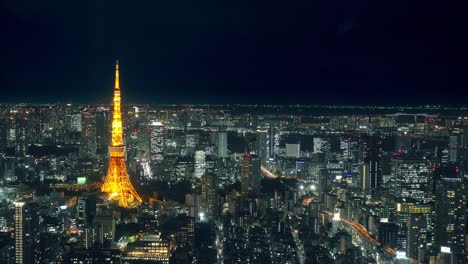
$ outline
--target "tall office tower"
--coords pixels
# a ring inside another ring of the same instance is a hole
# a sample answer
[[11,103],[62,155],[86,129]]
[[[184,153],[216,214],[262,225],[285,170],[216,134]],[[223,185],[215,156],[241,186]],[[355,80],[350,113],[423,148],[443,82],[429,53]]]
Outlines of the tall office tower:
[[83,230],[81,242],[81,246],[86,249],[88,249],[92,248],[97,241],[98,232],[97,234],[97,228],[93,226],[85,226]]
[[92,223],[96,214],[96,196],[92,195],[82,195],[77,197],[76,216],[77,223],[81,226],[83,225],[87,225]]
[[457,128],[455,128],[451,135],[449,137],[449,161],[453,163],[460,163],[463,161],[464,155],[464,145],[466,145],[465,141],[464,143],[465,137],[464,139],[463,129]]
[[123,132],[121,108],[121,95],[119,79],[119,65],[117,60],[116,67],[115,86],[114,91],[113,106],[112,129],[112,137],[111,144],[109,147],[109,152],[110,158],[108,168],[107,175],[101,188],[101,191],[109,194],[110,198],[119,202],[119,206],[127,208],[130,207],[134,207],[143,201],[136,191],[130,181],[125,162],[125,153],[126,151],[123,139]]
[[250,183],[251,185],[251,155],[250,153],[246,153],[242,158],[241,177],[241,193],[245,195],[245,194],[249,193],[249,192],[251,188]]
[[195,157],[194,162],[195,160],[194,169],[194,176],[199,179],[200,179],[203,174],[205,174],[206,170],[206,156],[204,151],[200,150],[195,152]]
[[368,164],[364,162],[360,162],[358,166],[358,170],[359,172],[356,176],[356,185],[357,189],[361,191],[362,194],[366,194],[370,189],[370,185],[369,168],[369,164]]
[[70,131],[75,132],[82,132],[82,115],[78,113],[79,114],[72,114],[70,117]]
[[201,180],[202,202],[202,207],[204,211],[205,215],[211,218],[215,216],[216,216],[217,201],[216,200],[216,175],[212,173],[207,173],[202,176]]
[[220,132],[216,133],[216,142],[215,142],[217,149],[217,154],[218,158],[226,158],[228,154],[227,149],[227,133],[225,132]]
[[429,242],[429,235],[432,223],[432,208],[430,204],[422,204],[411,198],[405,198],[398,201],[396,205],[395,212],[396,223],[399,227],[398,234],[399,234],[398,241],[398,247],[402,247],[406,252],[406,256],[416,259],[421,259],[425,256],[419,254],[421,250],[425,250]]
[[286,143],[286,156],[292,158],[299,158],[300,156],[300,143],[292,144]]
[[269,130],[269,149],[270,153],[269,154],[269,158],[275,160],[276,155],[278,154],[279,142],[280,137],[278,133],[277,134],[277,129],[273,126],[275,125],[270,125]]
[[96,141],[98,150],[104,152],[105,149],[108,148],[109,138],[110,120],[112,117],[111,112],[106,108],[98,108],[96,112]]
[[82,131],[82,141],[83,149],[86,155],[93,157],[95,157],[97,153],[97,145],[96,122],[96,114],[89,112],[84,112],[83,115],[82,122],[83,120]]
[[376,191],[381,185],[382,180],[381,167],[381,163],[379,159],[374,157],[375,158],[370,158],[365,161],[368,166],[369,170],[368,181],[368,185],[371,190]]
[[199,194],[186,194],[186,198],[185,203],[188,208],[188,213],[190,217],[194,218],[199,217],[200,210],[202,207],[202,196]]
[[261,178],[261,169],[260,158],[255,155],[251,155],[250,153],[246,153],[242,158],[241,179],[241,193],[245,195],[254,189],[259,185]]
[[394,223],[382,222],[379,224],[378,233],[378,240],[382,245],[391,247],[392,248],[396,248],[397,246],[397,242],[398,226]]
[[86,203],[86,197],[80,196],[77,198],[76,213],[76,218],[77,222],[79,225],[83,225],[87,222],[86,213],[86,208],[87,210]]
[[40,233],[39,216],[39,211],[38,204],[30,202],[27,203],[23,202],[17,202],[15,205],[15,214],[14,218],[15,222],[15,263],[20,264],[37,264],[41,263],[40,240],[39,231]]
[[407,244],[406,255],[414,259],[418,259],[422,263],[424,259],[424,252],[426,249],[429,242],[429,235],[431,230],[432,220],[432,208],[430,204],[419,204],[413,206],[410,210],[409,221],[407,229]]
[[382,138],[379,136],[372,136],[368,138],[366,146],[364,161],[368,164],[369,170],[369,187],[372,191],[376,191],[380,187],[381,187],[383,182],[382,171],[382,152],[381,148],[382,142]]
[[98,230],[98,241],[102,244],[106,241],[113,241],[115,238],[116,225],[115,220],[112,216],[113,215],[98,215],[100,216],[96,216],[95,220],[96,226]]
[[330,145],[327,139],[325,138],[318,137],[314,137],[313,140],[313,153],[325,153],[329,151],[330,151]]
[[431,199],[430,172],[429,164],[427,160],[418,156],[408,155],[402,154],[392,158],[392,187],[393,195],[397,198],[411,198],[421,202],[427,202]]
[[187,134],[185,137],[185,152],[182,154],[186,155],[190,155],[194,153],[195,148],[197,145],[199,141],[199,135],[195,134]]
[[340,148],[342,152],[344,161],[345,160],[355,160],[357,157],[358,146],[358,142],[350,138],[341,138],[340,141]]
[[162,161],[164,157],[163,155],[164,149],[164,133],[165,129],[164,125],[160,122],[152,122],[151,124],[150,145],[150,150],[151,156],[150,154],[151,161]]
[[257,130],[256,139],[257,153],[260,158],[262,166],[266,167],[269,156],[269,147],[270,147],[268,139],[269,135],[267,130]]
[[459,170],[456,166],[450,165],[435,169],[435,227],[435,236],[434,243],[437,250],[441,250],[444,253],[450,252],[455,260],[453,263],[465,263],[466,257],[466,247],[465,243],[466,229],[466,205],[467,193],[465,179]]

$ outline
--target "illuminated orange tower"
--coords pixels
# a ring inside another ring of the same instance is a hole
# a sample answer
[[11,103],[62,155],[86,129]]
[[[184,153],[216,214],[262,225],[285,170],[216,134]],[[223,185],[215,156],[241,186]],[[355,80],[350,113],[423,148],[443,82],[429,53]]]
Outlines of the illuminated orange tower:
[[143,201],[136,191],[130,181],[126,166],[125,157],[125,153],[126,149],[123,140],[123,132],[121,108],[121,95],[119,79],[119,65],[117,59],[116,63],[115,78],[115,84],[113,102],[112,129],[112,137],[111,144],[109,147],[109,152],[110,158],[106,177],[102,186],[101,191],[109,194],[109,199],[115,200],[119,200],[119,206],[127,208],[134,207]]

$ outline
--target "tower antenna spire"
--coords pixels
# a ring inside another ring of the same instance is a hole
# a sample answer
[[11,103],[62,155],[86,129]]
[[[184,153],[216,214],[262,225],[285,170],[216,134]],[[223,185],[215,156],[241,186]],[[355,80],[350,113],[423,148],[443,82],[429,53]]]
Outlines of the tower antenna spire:
[[117,89],[120,89],[119,74],[119,61],[117,58],[116,62],[115,75],[115,87],[113,88]]

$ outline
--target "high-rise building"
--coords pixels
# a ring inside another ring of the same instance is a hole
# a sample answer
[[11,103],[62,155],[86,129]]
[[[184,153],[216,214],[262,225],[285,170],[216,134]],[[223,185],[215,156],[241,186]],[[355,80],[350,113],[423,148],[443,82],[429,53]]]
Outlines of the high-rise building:
[[83,114],[82,121],[83,119],[82,134],[81,143],[83,146],[84,151],[86,155],[93,157],[95,157],[97,153],[97,145],[96,122],[96,115],[93,113],[88,112],[84,112]]
[[256,138],[257,154],[259,157],[261,161],[262,166],[266,166],[267,162],[269,158],[269,147],[270,147],[268,139],[269,135],[267,130],[257,130]]
[[280,135],[278,129],[276,128],[274,124],[271,124],[268,129],[269,135],[268,141],[269,145],[269,159],[276,160],[276,154],[277,156],[279,151]]
[[421,157],[409,155],[401,155],[392,158],[392,175],[393,195],[398,198],[410,198],[422,202],[428,202],[431,196],[430,175],[430,168],[427,160]]
[[212,173],[207,173],[202,176],[201,180],[202,198],[203,209],[206,216],[211,217],[215,216],[216,212],[216,210],[215,212],[217,200],[216,202],[216,175]]
[[450,165],[439,168],[436,168],[434,173],[435,175],[435,235],[434,243],[437,250],[441,250],[450,251],[456,261],[453,263],[465,263],[466,253],[466,247],[465,243],[466,235],[466,204],[467,194],[465,186],[465,180],[458,167]]
[[72,114],[70,117],[70,131],[75,132],[82,132],[82,115],[78,113],[79,114]]
[[85,224],[87,219],[86,216],[86,197],[83,197],[81,196],[77,198],[76,215],[76,217],[78,224],[84,225]]
[[381,222],[379,225],[379,229],[378,238],[379,242],[386,246],[388,246],[392,248],[396,248],[397,246],[397,241],[398,227],[395,223]]
[[107,241],[114,241],[115,237],[115,233],[116,227],[115,219],[110,215],[98,215],[100,216],[96,216],[95,220],[96,226],[98,230],[98,241],[102,244]]
[[83,248],[88,249],[92,247],[97,241],[98,232],[97,234],[97,228],[93,226],[85,226],[83,230],[81,241],[81,244]]
[[464,136],[463,129],[455,129],[449,137],[449,161],[453,163],[459,163],[463,161],[464,157],[464,148],[466,144],[466,142],[464,142],[465,138]]
[[261,166],[259,157],[255,155],[251,155],[250,153],[246,153],[242,158],[241,177],[241,193],[245,195],[257,187],[261,179]]
[[41,263],[40,241],[39,230],[40,232],[39,217],[39,209],[38,204],[30,202],[15,202],[15,218],[14,216],[15,223],[15,263],[22,264],[37,264]]
[[152,122],[151,125],[150,146],[150,151],[151,153],[150,157],[152,161],[162,161],[164,157],[163,155],[164,149],[164,133],[165,129],[164,125],[160,122]]
[[206,170],[206,156],[204,151],[200,150],[195,152],[194,176],[199,179],[200,179],[203,174],[205,174]]
[[406,256],[415,259],[422,259],[425,257],[419,255],[421,249],[426,249],[428,244],[430,243],[429,237],[432,227],[432,208],[430,204],[421,204],[416,200],[409,198],[402,198],[396,205],[395,211],[396,221],[399,228],[399,247],[405,250]]
[[77,224],[82,225],[84,225],[91,224],[94,219],[94,217],[96,213],[96,197],[92,195],[82,195],[77,197],[76,214],[76,216]]
[[216,138],[217,156],[220,158],[226,158],[227,156],[227,133],[225,132],[219,132],[217,133],[216,134]]
[[330,149],[330,145],[327,139],[325,138],[318,137],[314,137],[313,140],[313,153],[325,153],[329,151]]
[[342,152],[344,161],[345,160],[352,160],[356,158],[358,149],[358,143],[357,141],[350,138],[341,138],[340,141],[340,148]]
[[129,207],[134,207],[143,201],[136,191],[130,181],[125,160],[125,154],[126,150],[123,139],[122,113],[121,112],[121,93],[119,79],[119,65],[117,60],[116,66],[114,95],[113,102],[112,133],[111,145],[109,148],[109,152],[110,158],[108,168],[107,175],[101,189],[101,191],[109,194],[110,199],[118,201],[119,206],[128,208]]

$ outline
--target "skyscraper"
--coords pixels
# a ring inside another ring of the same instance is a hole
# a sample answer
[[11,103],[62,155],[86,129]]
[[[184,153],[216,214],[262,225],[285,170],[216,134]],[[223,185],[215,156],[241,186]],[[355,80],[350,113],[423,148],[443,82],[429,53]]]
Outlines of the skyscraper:
[[152,122],[151,125],[151,131],[150,142],[151,140],[150,146],[151,156],[150,156],[152,161],[159,161],[163,160],[164,140],[164,125],[160,122]]
[[92,157],[95,157],[97,152],[97,148],[96,119],[96,113],[84,112],[83,115],[82,137],[81,142],[82,140],[83,149],[85,154]]
[[15,263],[22,264],[32,264],[41,263],[40,252],[39,219],[39,211],[38,204],[34,203],[17,202],[15,205],[15,218],[14,216],[15,224]]
[[421,157],[403,154],[392,158],[392,177],[393,193],[396,198],[411,198],[421,202],[427,202],[430,197],[430,178],[428,161]]
[[269,156],[269,147],[270,147],[268,139],[269,135],[267,130],[257,130],[256,139],[257,153],[260,158],[262,166],[266,166]]
[[466,256],[465,240],[466,224],[465,220],[466,214],[466,200],[467,196],[465,186],[465,180],[459,171],[458,167],[449,165],[435,170],[435,241],[436,249],[448,251],[453,255],[458,263],[464,263]]
[[81,132],[82,130],[82,115],[80,114],[72,114],[70,117],[70,131],[75,132]]
[[195,152],[195,161],[194,176],[199,179],[206,171],[206,156],[204,151],[200,150]]
[[216,201],[216,175],[212,173],[207,173],[202,176],[201,180],[202,198],[202,203],[205,215],[209,217],[213,217],[215,215]]
[[260,158],[255,155],[251,155],[250,153],[246,153],[242,158],[241,177],[241,193],[246,194],[253,190],[257,186],[261,179],[261,169]]
[[400,200],[396,205],[395,212],[396,222],[399,228],[399,235],[398,239],[399,243],[398,247],[405,249],[407,258],[408,257],[419,259],[419,249],[426,249],[427,244],[430,242],[428,236],[430,232],[432,221],[431,213],[432,211],[431,205],[418,203],[418,201],[408,198]]
[[216,135],[216,142],[217,150],[217,154],[219,158],[226,158],[227,156],[227,133],[225,132],[218,132]]
[[101,191],[109,194],[110,198],[119,202],[119,206],[124,207],[135,207],[138,202],[141,203],[142,199],[138,194],[130,181],[126,166],[125,157],[125,153],[126,151],[123,139],[123,132],[121,108],[121,96],[119,78],[119,65],[117,60],[116,66],[115,81],[113,104],[112,129],[112,135],[111,146],[109,146],[109,153],[110,157],[107,174],[104,183],[101,188]]

